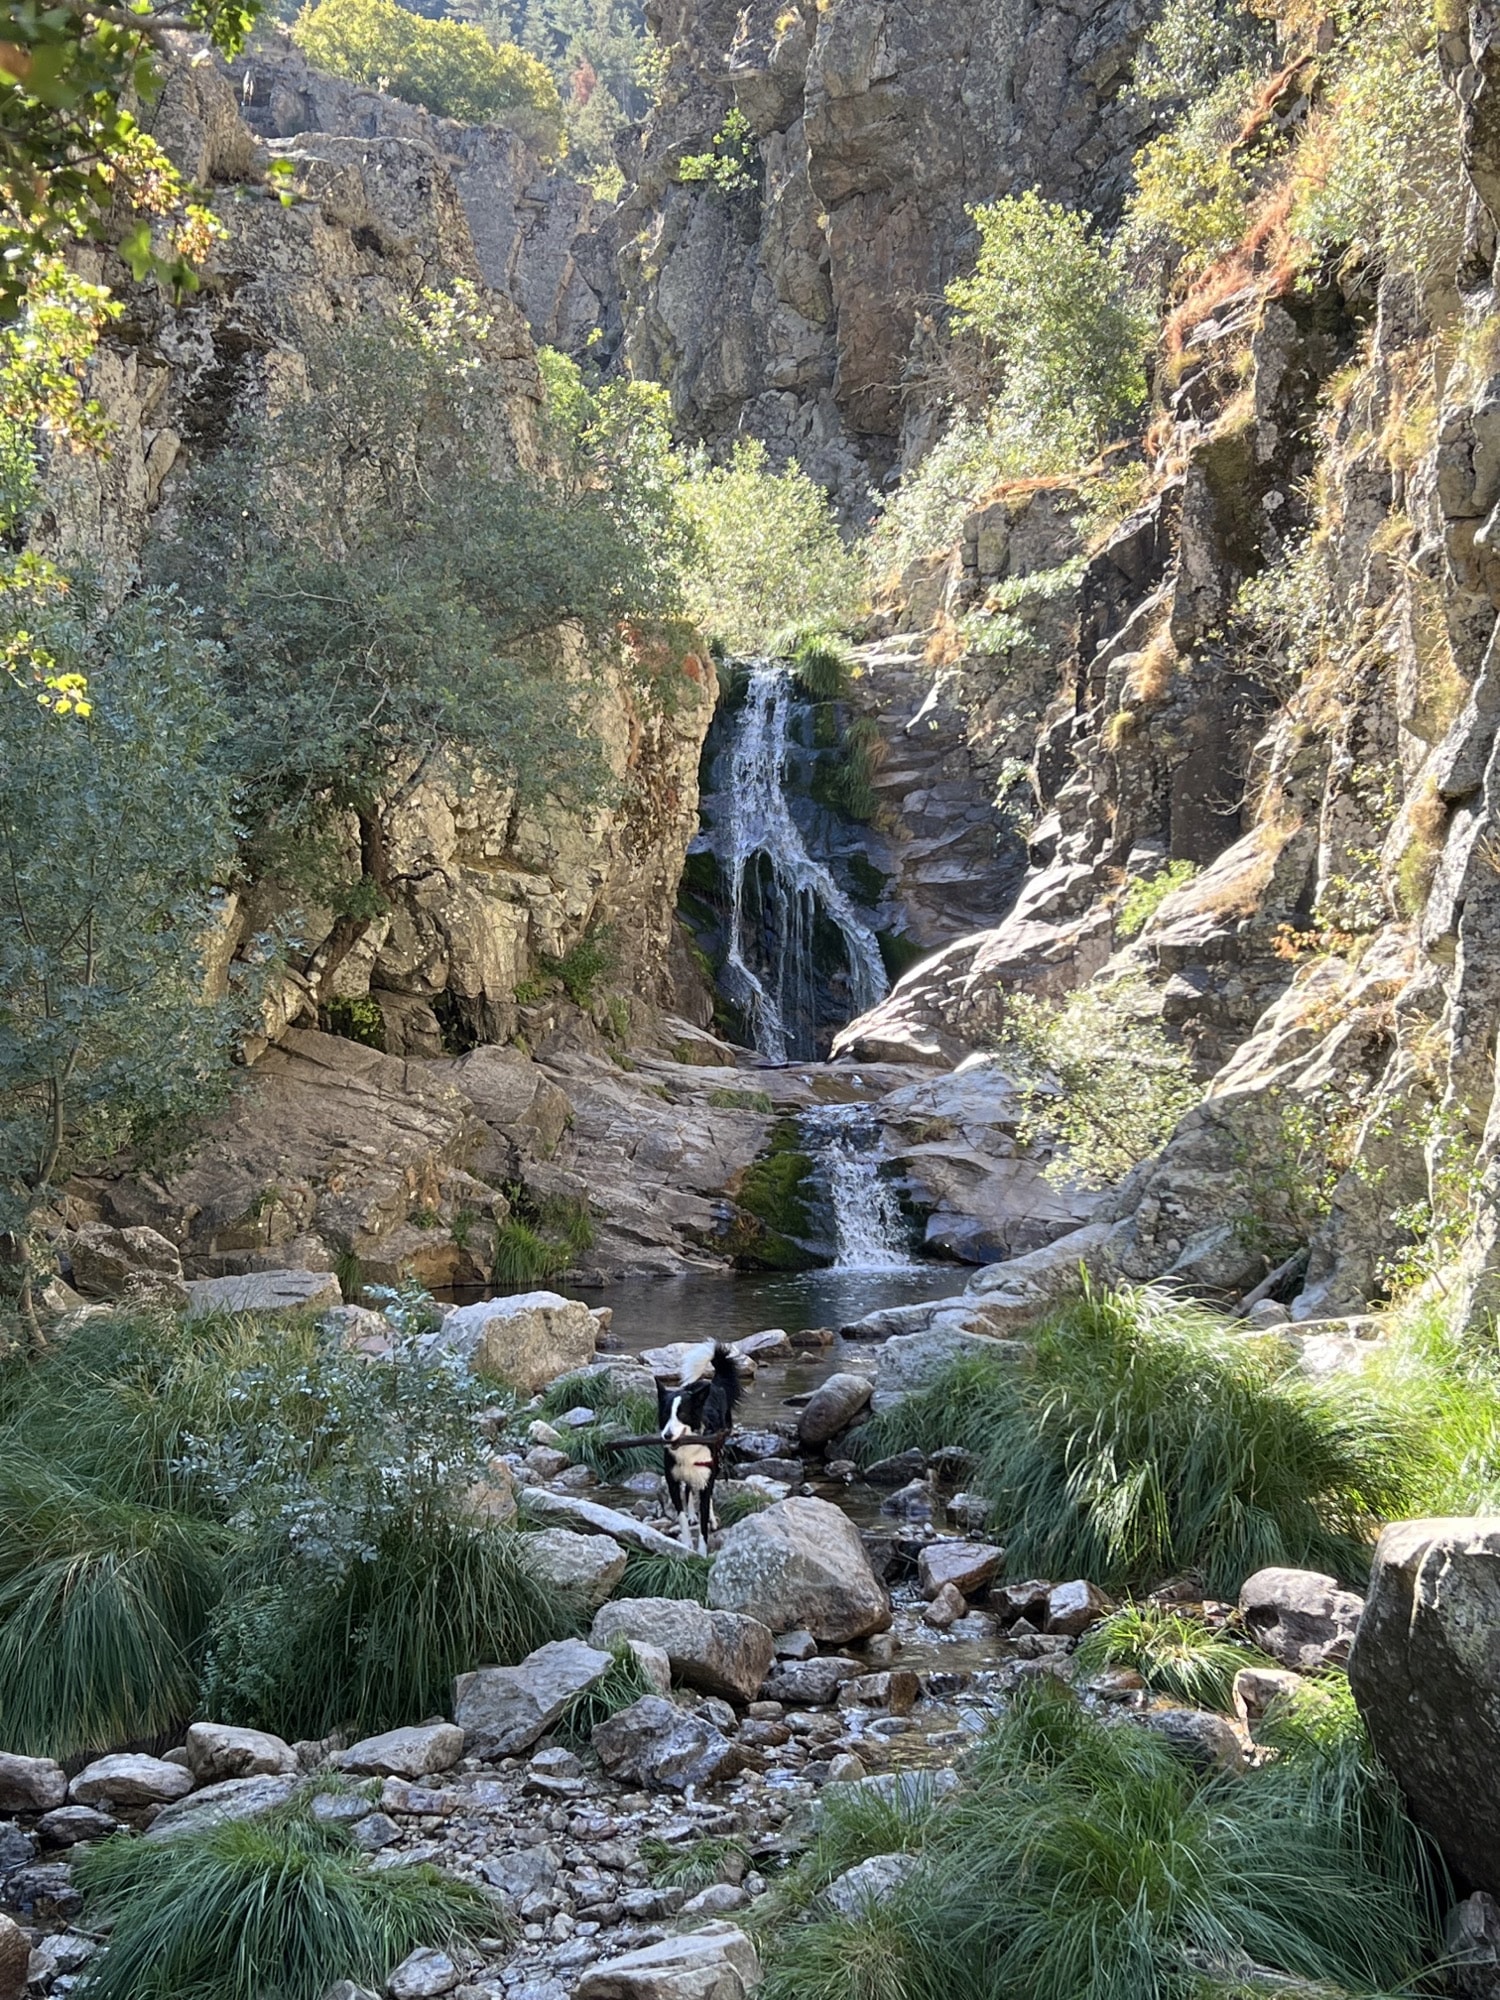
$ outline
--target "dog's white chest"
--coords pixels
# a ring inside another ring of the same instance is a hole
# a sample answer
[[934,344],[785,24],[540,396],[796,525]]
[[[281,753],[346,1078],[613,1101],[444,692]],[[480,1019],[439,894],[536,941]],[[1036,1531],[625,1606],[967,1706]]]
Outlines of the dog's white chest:
[[712,1453],[703,1445],[683,1445],[670,1447],[674,1474],[679,1482],[695,1491],[701,1491],[708,1483],[713,1471]]

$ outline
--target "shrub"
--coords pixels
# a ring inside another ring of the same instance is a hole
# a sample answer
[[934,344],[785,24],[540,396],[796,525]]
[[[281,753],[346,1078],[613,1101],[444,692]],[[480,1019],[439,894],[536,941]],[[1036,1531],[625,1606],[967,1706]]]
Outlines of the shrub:
[[916,467],[904,473],[895,493],[883,502],[865,545],[865,559],[874,577],[899,576],[909,565],[951,547],[961,533],[965,516],[1000,482],[1027,470],[1024,453],[1018,451],[1002,418],[994,411],[983,416],[955,415]]
[[1087,1673],[1121,1665],[1138,1670],[1150,1691],[1224,1713],[1231,1709],[1234,1678],[1243,1667],[1262,1662],[1260,1653],[1214,1632],[1201,1620],[1148,1603],[1123,1607],[1083,1637],[1074,1657]]
[[805,696],[812,701],[823,703],[839,701],[847,692],[853,664],[849,650],[836,635],[810,630],[790,630],[776,635],[771,644],[772,655],[789,658],[794,677]]
[[1053,1006],[1024,996],[1009,996],[998,1053],[1015,1070],[1025,1109],[1018,1135],[1025,1144],[1050,1138],[1066,1149],[1043,1169],[1049,1179],[1107,1186],[1160,1148],[1199,1096],[1186,1053],[1168,1039],[1158,1020],[1145,1010],[1150,1001],[1138,983],[1121,979],[1108,986],[1081,987]]
[[75,1866],[92,1925],[109,1930],[108,1946],[91,1961],[78,1990],[93,2000],[281,2000],[321,2000],[337,1980],[348,1979],[382,1990],[395,1966],[418,1945],[454,1949],[505,1926],[504,1911],[483,1892],[424,1865],[374,1870],[343,1828],[314,1821],[304,1804],[263,1821],[223,1824],[156,1844],[122,1836],[78,1850]]
[[981,237],[975,273],[947,287],[956,331],[974,336],[997,390],[992,421],[1026,459],[1031,472],[1064,471],[1090,460],[1103,441],[1143,404],[1146,388],[1143,359],[1148,327],[1142,310],[1129,294],[1121,251],[1095,235],[1090,218],[1044,200],[1034,190],[971,211]]
[[1336,248],[1427,279],[1452,275],[1462,246],[1467,186],[1460,159],[1458,98],[1445,86],[1434,54],[1431,10],[1417,0],[1361,0],[1349,10],[1349,35],[1333,60],[1331,104],[1310,130],[1294,162],[1292,228],[1319,249]]
[[699,545],[700,556],[683,589],[686,607],[693,620],[734,654],[760,654],[788,623],[838,629],[855,616],[862,598],[861,566],[856,555],[846,548],[823,493],[795,464],[773,472],[763,443],[741,440],[727,465],[714,467],[701,452],[691,462],[680,500]]
[[677,177],[683,184],[706,184],[725,196],[749,192],[754,189],[757,151],[753,130],[743,112],[736,107],[730,110],[722,127],[713,137],[707,150],[701,154],[683,156],[678,162]]
[[608,976],[617,963],[618,955],[610,926],[596,924],[564,954],[557,959],[543,955],[541,963],[547,975],[559,981],[570,999],[579,1007],[588,1007],[600,980]]
[[1259,11],[1240,4],[1223,5],[1223,0],[1168,0],[1142,41],[1137,57],[1134,90],[1146,103],[1161,104],[1175,99],[1200,100],[1235,74],[1265,69],[1276,56],[1275,29]]
[[1055,1683],[1041,1682],[981,1741],[966,1788],[925,1828],[916,1873],[860,1917],[784,1926],[769,1945],[768,2000],[908,2000],[913,1993],[1052,1994],[1076,2000],[1184,2000],[1268,1976],[1358,1992],[1403,1990],[1437,1943],[1425,1895],[1427,1877],[1411,1841],[1364,1842],[1361,1825],[1386,1787],[1361,1743],[1342,1752],[1346,1810],[1328,1785],[1328,1758],[1294,1727],[1278,1763],[1243,1777],[1196,1773],[1156,1736],[1130,1724],[1105,1726]]
[[1328,1387],[1295,1374],[1273,1348],[1227,1330],[1202,1310],[1148,1289],[1104,1294],[1092,1290],[1039,1326],[1029,1366],[979,1356],[868,1425],[861,1450],[877,1456],[915,1445],[959,1444],[979,1459],[973,1485],[987,1498],[1014,1574],[1086,1575],[1113,1586],[1149,1589],[1168,1576],[1192,1571],[1217,1595],[1231,1596],[1254,1570],[1274,1563],[1322,1570],[1356,1582],[1368,1571],[1370,1523],[1402,1516],[1430,1474],[1431,1450],[1412,1414],[1354,1386]]
[[1126,207],[1125,241],[1132,250],[1152,255],[1191,276],[1234,247],[1246,232],[1256,181],[1249,161],[1234,145],[1253,96],[1256,81],[1250,73],[1237,73],[1191,104],[1185,115],[1138,153],[1133,164],[1135,187]]
[[1168,896],[1194,879],[1198,872],[1196,864],[1183,860],[1173,860],[1152,876],[1131,881],[1122,900],[1116,920],[1117,933],[1124,938],[1133,938],[1141,932]]
[[329,999],[321,1010],[325,1031],[384,1052],[387,1043],[384,1018],[378,1003],[369,994],[346,998],[337,996]]
[[389,0],[320,0],[303,8],[290,31],[311,64],[332,74],[384,88],[445,117],[467,123],[510,122],[534,138],[555,146],[560,135],[562,109],[560,95],[544,64],[512,44],[493,45],[480,28],[447,19],[430,19]]

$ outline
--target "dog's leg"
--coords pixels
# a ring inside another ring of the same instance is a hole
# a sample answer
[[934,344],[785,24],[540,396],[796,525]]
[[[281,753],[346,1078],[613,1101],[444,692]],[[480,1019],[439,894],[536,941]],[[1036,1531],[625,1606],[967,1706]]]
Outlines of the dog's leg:
[[669,1450],[665,1458],[664,1473],[670,1511],[676,1518],[679,1538],[685,1546],[690,1546],[688,1539],[687,1506],[688,1493],[678,1479],[671,1454]]
[[717,1464],[710,1469],[707,1481],[700,1495],[700,1520],[703,1524],[704,1549],[706,1553],[708,1534],[718,1530],[719,1523],[713,1503],[717,1477]]

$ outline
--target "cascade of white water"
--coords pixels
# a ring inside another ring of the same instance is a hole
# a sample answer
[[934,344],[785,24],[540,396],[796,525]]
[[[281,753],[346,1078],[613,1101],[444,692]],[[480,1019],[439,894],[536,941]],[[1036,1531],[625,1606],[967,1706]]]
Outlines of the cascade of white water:
[[830,1106],[803,1114],[800,1123],[802,1138],[818,1177],[826,1185],[833,1213],[835,1254],[832,1269],[854,1272],[894,1271],[915,1268],[909,1252],[907,1231],[894,1188],[880,1175],[879,1124],[871,1112],[861,1105]]
[[[850,973],[850,1017],[877,1003],[888,987],[878,943],[826,866],[812,856],[790,811],[784,785],[793,687],[786,667],[758,660],[751,665],[747,697],[733,739],[719,844],[731,897],[728,949],[720,983],[729,998],[745,1011],[759,1053],[778,1063],[814,1051],[790,1046],[798,1025],[814,1017],[813,937],[819,914],[832,923],[842,938]],[[759,932],[761,972],[752,963],[752,928]],[[753,885],[758,922],[752,926],[747,890]]]

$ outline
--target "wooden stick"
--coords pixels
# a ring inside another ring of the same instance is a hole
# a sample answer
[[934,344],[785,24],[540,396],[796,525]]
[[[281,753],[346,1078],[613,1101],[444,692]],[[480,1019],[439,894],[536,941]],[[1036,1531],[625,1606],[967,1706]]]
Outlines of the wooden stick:
[[623,1450],[652,1447],[675,1449],[682,1446],[701,1446],[713,1449],[721,1447],[728,1439],[730,1432],[725,1431],[711,1436],[684,1434],[669,1440],[658,1434],[600,1440],[605,1449]]

